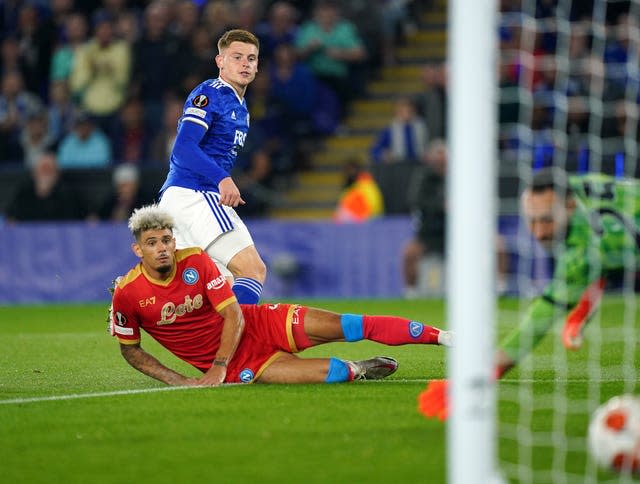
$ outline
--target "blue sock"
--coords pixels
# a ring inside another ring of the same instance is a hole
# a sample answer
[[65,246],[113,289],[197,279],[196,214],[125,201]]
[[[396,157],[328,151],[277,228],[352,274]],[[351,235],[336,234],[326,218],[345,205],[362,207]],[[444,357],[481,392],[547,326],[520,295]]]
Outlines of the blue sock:
[[341,317],[341,324],[343,332],[344,337],[347,342],[353,342],[362,340],[364,332],[363,327],[363,315],[347,314],[342,314]]
[[342,360],[331,357],[330,360],[328,372],[324,383],[338,383],[343,382],[350,381],[350,371],[347,363]]
[[260,282],[251,278],[241,277],[236,279],[235,280],[232,289],[235,294],[237,299],[240,304],[257,304],[260,299],[263,286]]

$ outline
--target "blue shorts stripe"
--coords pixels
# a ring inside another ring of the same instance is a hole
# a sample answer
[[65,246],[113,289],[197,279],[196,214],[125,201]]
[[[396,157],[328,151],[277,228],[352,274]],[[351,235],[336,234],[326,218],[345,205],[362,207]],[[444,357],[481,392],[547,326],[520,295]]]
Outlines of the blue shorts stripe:
[[222,232],[227,232],[233,229],[229,220],[226,216],[223,219],[220,215],[220,209],[215,198],[211,196],[211,193],[205,192],[200,192],[202,193],[214,216],[215,217]]
[[219,194],[215,193],[208,194],[213,197],[214,201],[215,201],[214,206],[215,207],[228,228],[228,230],[232,230],[234,228],[230,218],[223,207],[219,203],[220,199]]
[[230,230],[226,221],[221,215],[220,211],[221,211],[220,207],[217,200],[214,195],[208,192],[203,193],[209,204],[209,205],[213,212],[223,232]]
[[214,216],[215,217],[222,232],[226,232],[224,227],[220,220],[214,207],[214,204],[210,199],[207,192],[201,191],[203,192],[201,192],[205,200],[209,206]]

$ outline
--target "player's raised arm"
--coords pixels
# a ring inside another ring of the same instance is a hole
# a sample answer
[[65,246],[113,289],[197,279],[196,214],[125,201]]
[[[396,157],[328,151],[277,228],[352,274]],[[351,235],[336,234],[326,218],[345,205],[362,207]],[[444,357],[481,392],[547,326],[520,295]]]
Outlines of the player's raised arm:
[[201,384],[198,379],[187,377],[167,367],[154,357],[141,348],[140,344],[121,344],[120,345],[121,354],[128,363],[137,370],[146,375],[173,386],[178,386],[197,385]]

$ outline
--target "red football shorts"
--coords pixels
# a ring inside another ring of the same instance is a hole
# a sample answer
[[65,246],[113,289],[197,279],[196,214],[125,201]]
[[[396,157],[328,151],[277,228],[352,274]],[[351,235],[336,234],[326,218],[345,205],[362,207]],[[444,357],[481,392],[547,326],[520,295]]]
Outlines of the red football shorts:
[[245,329],[235,353],[228,366],[225,382],[230,383],[250,383],[258,379],[264,370],[272,363],[285,353],[296,353],[312,345],[304,331],[304,320],[307,310],[305,306],[282,304],[264,304],[262,305],[241,305],[245,320]]

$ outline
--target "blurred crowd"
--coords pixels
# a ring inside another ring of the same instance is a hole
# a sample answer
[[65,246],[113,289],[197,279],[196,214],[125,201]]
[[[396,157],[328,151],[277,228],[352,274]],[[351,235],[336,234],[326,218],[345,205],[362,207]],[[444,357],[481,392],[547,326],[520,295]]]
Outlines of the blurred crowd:
[[538,0],[533,12],[522,12],[519,1],[503,0],[499,34],[501,61],[498,73],[500,89],[500,146],[503,163],[515,161],[536,169],[554,164],[564,166],[574,172],[603,171],[618,175],[638,176],[637,158],[639,137],[638,120],[638,104],[640,100],[640,36],[638,3],[625,1],[616,2],[572,1],[570,11],[563,13],[555,0]]
[[[638,8],[633,11],[629,1],[598,2],[601,8],[594,9],[594,0],[572,1],[562,5],[556,0],[539,0],[532,2],[517,0],[502,0],[498,35],[499,51],[497,70],[499,89],[500,159],[503,164],[512,161],[520,162],[535,169],[555,162],[565,165],[572,171],[612,171],[627,158],[628,175],[639,174],[635,164],[640,131],[638,123],[638,105],[640,101],[640,21]],[[447,62],[434,62],[423,67],[423,93],[413,98],[398,96],[394,114],[387,127],[380,131],[370,151],[371,163],[426,162],[431,141],[446,137],[447,101]]]
[[[556,0],[501,0],[500,5],[496,73],[499,86],[499,139],[498,152],[501,175],[517,176],[550,165],[562,166],[570,172],[601,172],[623,176],[640,176],[638,161],[640,134],[639,116],[640,90],[640,11],[638,2],[587,0],[560,2]],[[377,179],[382,186],[387,208],[411,212],[415,223],[415,239],[408,243],[403,254],[404,276],[408,295],[415,294],[420,266],[432,258],[443,259],[447,206],[444,194],[446,149],[448,89],[447,61],[430,63],[423,68],[423,91],[416,97],[397,96],[393,117],[376,137],[369,151],[369,159]],[[497,247],[499,265],[498,290],[506,285],[501,277],[509,263],[503,240],[498,239]],[[403,179],[385,188],[386,180],[403,170]],[[400,194],[403,203],[388,203]]]
[[36,171],[41,159],[61,170],[113,167],[123,163],[131,167],[166,167],[176,133],[176,126],[186,95],[203,80],[218,77],[214,61],[217,39],[229,28],[240,28],[255,32],[261,42],[259,74],[247,94],[252,123],[249,138],[236,166],[242,188],[259,197],[253,206],[261,207],[261,195],[303,166],[316,138],[333,132],[346,114],[350,100],[360,93],[365,80],[382,65],[394,62],[393,51],[404,25],[411,21],[413,4],[419,0],[336,1],[182,0],[5,0],[0,3],[1,44],[0,49],[0,169],[17,166]]

